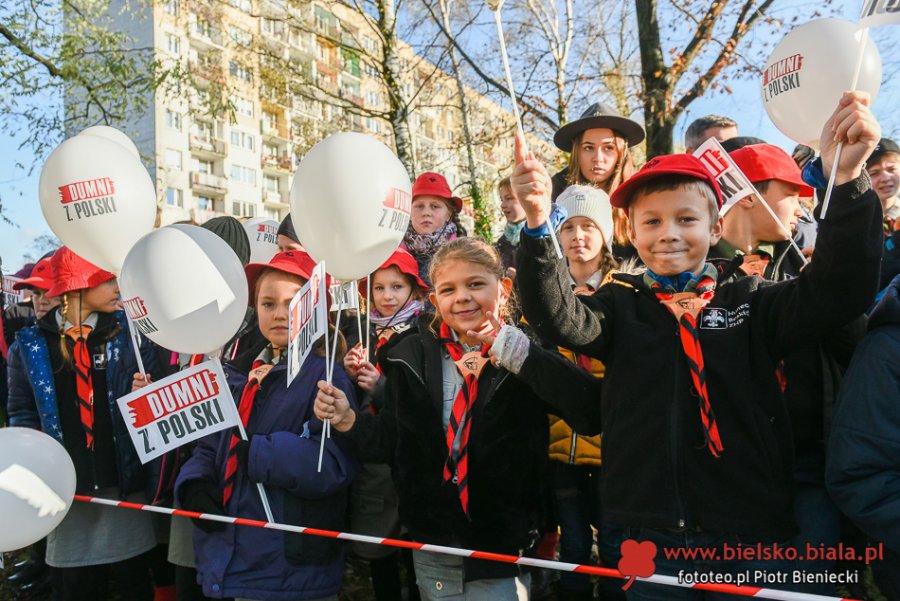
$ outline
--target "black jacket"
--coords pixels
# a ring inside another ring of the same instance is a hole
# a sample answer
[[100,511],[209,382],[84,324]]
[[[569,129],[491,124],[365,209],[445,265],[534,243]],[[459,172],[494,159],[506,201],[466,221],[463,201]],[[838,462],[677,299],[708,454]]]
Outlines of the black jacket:
[[[866,176],[835,188],[830,212],[820,225],[819,244],[813,261],[795,280],[774,284],[755,277],[740,278],[717,289],[714,300],[699,314],[699,333],[705,362],[708,390],[725,451],[715,460],[704,443],[697,400],[674,319],[637,276],[624,274],[589,297],[573,295],[564,264],[556,260],[549,240],[523,237],[518,256],[518,274],[525,316],[543,339],[602,360],[606,366],[602,399],[604,476],[602,502],[607,519],[613,523],[650,528],[691,528],[786,539],[792,532],[792,437],[788,414],[775,373],[778,362],[796,347],[813,342],[859,315],[872,300],[877,285],[881,247],[880,206]],[[579,413],[570,397],[556,397],[564,412]],[[600,432],[601,424],[596,422],[585,434]]]
[[[428,315],[420,317],[417,331],[406,332],[381,361],[387,380],[385,405],[377,416],[361,411],[349,434],[362,461],[391,464],[393,479],[399,495],[401,520],[415,541],[516,555],[530,548],[540,534],[540,485],[547,459],[548,427],[545,400],[560,394],[580,397],[580,404],[597,403],[600,382],[554,351],[547,351],[533,343],[518,377],[488,363],[479,379],[478,396],[473,408],[469,445],[469,519],[463,514],[456,485],[443,480],[443,467],[448,454],[442,422],[443,387],[442,358],[439,342],[427,328],[431,320]],[[465,560],[466,580],[517,575],[519,567],[503,563]]]
[[[795,452],[795,482],[824,486],[825,449],[839,386],[856,345],[866,332],[866,317],[860,314],[855,320],[827,334],[821,342],[804,345],[788,354],[784,359],[782,368],[784,393],[791,421]],[[773,282],[785,281],[798,277],[805,263],[789,241],[775,242],[773,255],[764,270],[763,278]],[[710,260],[735,260],[735,269],[741,261],[727,243],[721,242],[712,248],[708,256]]]
[[872,314],[869,323],[869,330],[852,361],[842,388],[829,443],[827,482],[829,492],[842,511],[875,540],[884,542],[895,552],[900,552],[900,360],[900,275],[894,280]]

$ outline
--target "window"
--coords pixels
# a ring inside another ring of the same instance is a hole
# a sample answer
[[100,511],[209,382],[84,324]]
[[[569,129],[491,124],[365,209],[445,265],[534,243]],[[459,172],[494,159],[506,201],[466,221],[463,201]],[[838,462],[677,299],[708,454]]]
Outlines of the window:
[[279,190],[279,183],[277,178],[266,176],[264,179],[264,186],[266,190],[277,193]]
[[239,165],[232,165],[231,170],[231,177],[234,181],[252,186],[256,186],[256,171],[255,169]]
[[214,210],[215,204],[214,200],[209,197],[200,195],[196,197],[197,208],[203,210],[207,210],[211,211]]
[[367,35],[363,37],[363,46],[366,51],[374,53],[378,51],[378,46],[375,40]]
[[251,0],[228,0],[228,3],[232,6],[246,12],[252,11]]
[[166,191],[166,205],[173,207],[183,207],[183,192],[181,189],[167,188]]
[[166,32],[167,49],[170,54],[176,55],[180,55],[180,38],[177,36]]
[[263,212],[263,216],[269,219],[277,221],[281,221],[281,217],[278,209],[271,208],[265,207]]
[[254,204],[247,202],[241,202],[235,201],[233,203],[232,212],[235,217],[255,217],[255,212],[256,207]]
[[179,4],[178,0],[166,0],[164,3],[164,11],[168,14],[175,16],[179,15],[178,14],[179,8]]
[[214,137],[213,128],[212,123],[197,120],[191,127],[192,138],[207,143],[211,143]]
[[192,166],[194,171],[205,174],[213,174],[213,162],[208,160],[200,159],[194,159],[192,162]]
[[181,151],[170,149],[166,149],[164,155],[164,164],[167,168],[180,170],[182,167],[182,155]]
[[266,131],[277,129],[278,125],[278,118],[276,114],[268,111],[263,111],[263,130]]
[[247,47],[252,45],[253,35],[248,31],[235,26],[229,26],[228,33],[234,42],[241,46]]
[[255,135],[232,129],[230,137],[232,146],[252,151],[255,149]]
[[181,114],[177,112],[167,108],[166,113],[166,127],[180,131],[181,131],[182,122],[181,119]]
[[242,115],[253,117],[254,111],[253,101],[237,96],[232,96],[231,100],[234,105],[237,112]]
[[380,77],[380,73],[378,69],[373,65],[367,62],[365,64],[365,72],[367,76],[371,77],[376,78]]
[[229,61],[229,71],[231,76],[247,83],[252,83],[252,69],[236,61]]
[[366,121],[367,121],[367,128],[371,131],[375,133],[380,133],[380,124],[378,120],[374,118],[368,117]]

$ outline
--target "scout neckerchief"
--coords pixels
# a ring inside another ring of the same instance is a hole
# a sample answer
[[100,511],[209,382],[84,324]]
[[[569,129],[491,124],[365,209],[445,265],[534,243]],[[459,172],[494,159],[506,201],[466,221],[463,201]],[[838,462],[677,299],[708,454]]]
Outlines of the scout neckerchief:
[[[261,356],[254,361],[247,382],[240,397],[238,409],[239,416],[245,429],[248,424],[256,394],[262,381],[274,365],[271,361],[264,361]],[[238,466],[237,447],[241,439],[236,429],[233,429],[227,456],[223,494],[223,505],[227,507],[228,502],[232,494],[234,486],[236,473]]]
[[[460,343],[456,341],[449,327],[442,322],[440,328],[440,342],[449,353],[464,381],[453,404],[446,435],[448,455],[443,472],[444,482],[453,480],[453,469],[455,463],[458,492],[464,513],[468,516],[468,458],[467,447],[471,424],[471,411],[478,394],[478,378],[488,361],[489,344],[484,344],[479,351],[464,352]],[[454,446],[459,436],[458,450],[454,463]]]
[[83,429],[85,433],[86,445],[89,450],[94,448],[94,394],[91,367],[91,357],[87,342],[87,338],[92,330],[92,326],[82,325],[67,328],[65,334],[74,339],[74,347],[73,351],[79,412]]
[[709,450],[714,457],[719,458],[724,449],[720,437],[714,412],[711,407],[706,382],[706,372],[697,329],[697,317],[702,308],[710,302],[715,294],[716,280],[716,271],[713,265],[707,263],[702,273],[697,278],[688,272],[673,277],[659,276],[648,270],[643,279],[655,294],[657,298],[674,316],[679,324],[680,337],[694,386],[698,394],[701,418],[705,437]]

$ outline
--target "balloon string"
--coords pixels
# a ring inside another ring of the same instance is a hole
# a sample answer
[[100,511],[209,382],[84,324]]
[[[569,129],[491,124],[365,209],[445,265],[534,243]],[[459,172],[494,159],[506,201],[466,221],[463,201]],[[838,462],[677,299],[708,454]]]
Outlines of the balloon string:
[[[257,482],[257,488],[264,511],[268,522],[273,524],[275,521],[271,509],[269,501],[263,485],[261,482]],[[237,425],[241,439],[245,441],[249,440],[243,424],[241,420],[237,420]]]
[[[524,154],[528,155],[528,146],[523,127],[519,108],[515,92],[513,80],[511,73],[505,41],[500,12],[499,5],[494,11],[495,20],[500,48],[502,61],[504,69],[512,107],[518,133],[522,142]],[[558,258],[562,260],[563,254],[554,229],[551,222],[548,224],[551,240]]]
[[[837,145],[833,163],[822,206],[822,210],[820,215],[820,219],[825,218],[833,190],[837,171],[843,146],[843,141]],[[858,85],[866,44],[868,40],[869,28],[865,27],[860,32],[859,44],[853,78],[851,83],[850,92],[855,91]]]
[[[342,311],[340,302],[338,302],[337,316],[335,322],[335,333],[331,348],[330,359],[326,348],[326,380],[330,385],[333,379],[334,365],[336,361],[336,356],[337,344],[340,336],[339,331],[341,315]],[[329,418],[323,421],[323,429],[320,441],[320,447],[317,468],[317,472],[321,473],[324,451],[325,439],[331,437],[331,422]],[[326,347],[328,346],[328,340],[326,337]],[[326,336],[328,329],[326,324]],[[339,293],[341,295],[342,289]]]
[[371,292],[371,275],[366,277],[367,301],[366,323],[365,336],[365,345],[366,343],[365,352],[366,356],[369,357],[370,333],[371,332],[370,317],[371,311],[373,306]]

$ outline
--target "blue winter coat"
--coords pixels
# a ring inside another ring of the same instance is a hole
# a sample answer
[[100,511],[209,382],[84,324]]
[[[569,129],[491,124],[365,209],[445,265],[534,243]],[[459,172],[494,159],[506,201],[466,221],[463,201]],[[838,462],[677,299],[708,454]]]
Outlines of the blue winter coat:
[[900,553],[900,275],[893,279],[884,296],[870,316],[868,333],[857,348],[842,384],[834,417],[827,456],[826,481],[829,492],[842,511],[870,536]]
[[[336,437],[326,440],[321,474],[317,470],[322,422],[312,414],[318,381],[325,379],[325,360],[311,353],[290,387],[286,387],[286,366],[282,364],[273,367],[258,390],[246,430],[251,439],[247,472],[238,467],[232,494],[226,509],[228,515],[252,519],[266,520],[256,483],[263,483],[276,522],[337,530],[343,528],[346,514],[347,490],[358,470],[356,460],[338,444]],[[222,532],[206,533],[194,528],[194,541],[199,583],[209,598],[238,597],[277,601],[320,598],[335,594],[340,590],[344,567],[343,546],[339,541],[308,535],[292,534],[252,527],[227,525]],[[181,503],[184,482],[202,478],[222,489],[231,429],[202,438],[191,457],[182,468],[176,484],[176,498]],[[234,400],[238,403],[248,375],[232,365],[225,365],[225,372]],[[332,382],[352,399],[353,387],[341,367],[336,365]]]
[[[9,395],[8,408],[10,425],[42,430],[66,446],[59,423],[59,413],[53,372],[47,340],[39,323],[18,331],[16,341],[10,349],[8,369]],[[130,393],[134,374],[139,371],[131,343],[125,312],[119,311],[114,314],[119,323],[118,333],[110,339],[107,345],[107,366],[106,370],[107,400],[112,419],[120,494],[122,498],[131,493],[142,490],[145,485],[153,486],[153,475],[141,464],[115,399]],[[148,373],[157,375],[156,357],[149,340],[141,335],[140,350],[144,366]]]

